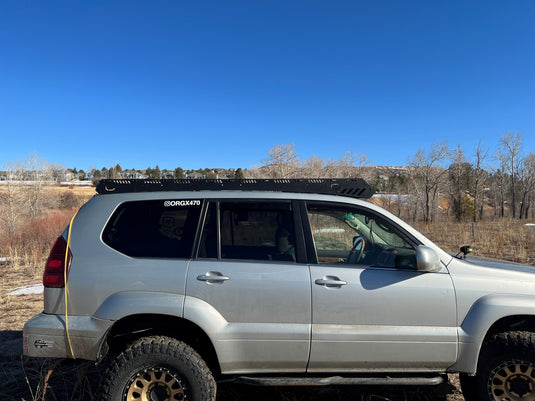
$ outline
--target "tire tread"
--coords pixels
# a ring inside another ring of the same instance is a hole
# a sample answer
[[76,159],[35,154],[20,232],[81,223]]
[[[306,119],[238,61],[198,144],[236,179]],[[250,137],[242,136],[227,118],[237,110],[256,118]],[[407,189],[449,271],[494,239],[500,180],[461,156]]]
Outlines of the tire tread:
[[195,374],[190,376],[190,381],[195,380],[189,385],[199,390],[192,400],[188,398],[188,401],[211,401],[215,400],[216,392],[216,383],[210,370],[204,361],[196,351],[188,345],[183,342],[173,338],[162,336],[152,336],[141,338],[127,346],[125,349],[116,356],[112,357],[105,372],[99,393],[101,401],[120,401],[113,396],[116,394],[118,382],[124,372],[135,367],[141,357],[148,355],[160,355],[172,358],[180,363],[187,370]]
[[486,393],[486,375],[491,373],[499,359],[518,359],[525,358],[529,359],[535,363],[535,332],[527,331],[507,331],[494,334],[484,341],[482,346],[476,376],[460,373],[460,382],[464,397],[466,401],[490,401]]

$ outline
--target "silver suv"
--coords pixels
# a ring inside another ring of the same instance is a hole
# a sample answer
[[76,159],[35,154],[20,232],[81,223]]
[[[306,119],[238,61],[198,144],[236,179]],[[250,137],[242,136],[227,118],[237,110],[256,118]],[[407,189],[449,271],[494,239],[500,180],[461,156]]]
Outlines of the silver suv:
[[100,395],[106,400],[136,401],[191,400],[215,400],[217,380],[224,378],[252,384],[302,385],[335,384],[417,385],[441,383],[445,372],[459,372],[466,400],[535,400],[535,282],[532,268],[493,261],[456,258],[440,249],[416,230],[383,209],[359,198],[371,197],[373,190],[361,179],[336,180],[316,179],[312,180],[147,180],[102,180],[97,188],[98,193],[82,208],[52,248],[44,273],[44,312],[27,322],[24,328],[24,353],[29,356],[79,358],[106,362]]

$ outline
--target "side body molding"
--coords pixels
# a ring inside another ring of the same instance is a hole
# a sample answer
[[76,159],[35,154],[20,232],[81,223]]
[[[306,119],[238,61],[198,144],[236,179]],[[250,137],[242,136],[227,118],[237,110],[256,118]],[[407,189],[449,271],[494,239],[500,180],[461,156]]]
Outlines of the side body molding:
[[479,355],[482,344],[488,331],[494,323],[505,317],[525,315],[530,316],[535,316],[535,296],[531,296],[511,294],[497,294],[482,297],[475,302],[464,319],[459,330],[459,355],[458,362],[451,366],[450,370],[472,373],[476,372]]

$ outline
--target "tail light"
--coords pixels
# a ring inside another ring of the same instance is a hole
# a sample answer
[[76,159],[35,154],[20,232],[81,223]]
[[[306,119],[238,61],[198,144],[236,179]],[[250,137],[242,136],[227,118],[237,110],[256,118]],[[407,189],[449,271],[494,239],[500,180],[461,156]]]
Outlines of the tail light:
[[43,277],[43,283],[44,287],[53,288],[63,288],[65,285],[64,274],[65,276],[65,269],[69,267],[72,258],[72,254],[69,249],[68,253],[67,266],[65,266],[65,257],[67,250],[67,244],[64,238],[61,235],[56,241],[51,251],[47,260]]

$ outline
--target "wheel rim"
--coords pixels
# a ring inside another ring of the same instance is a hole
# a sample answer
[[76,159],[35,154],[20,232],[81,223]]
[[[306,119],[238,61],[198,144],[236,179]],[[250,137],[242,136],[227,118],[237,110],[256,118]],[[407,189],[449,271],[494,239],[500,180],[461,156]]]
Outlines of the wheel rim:
[[134,375],[125,388],[123,399],[125,401],[180,401],[187,400],[184,387],[179,377],[174,374],[169,370],[164,368],[147,368]]
[[488,384],[488,390],[491,399],[497,401],[535,401],[535,364],[522,361],[509,361],[500,365],[491,372]]

